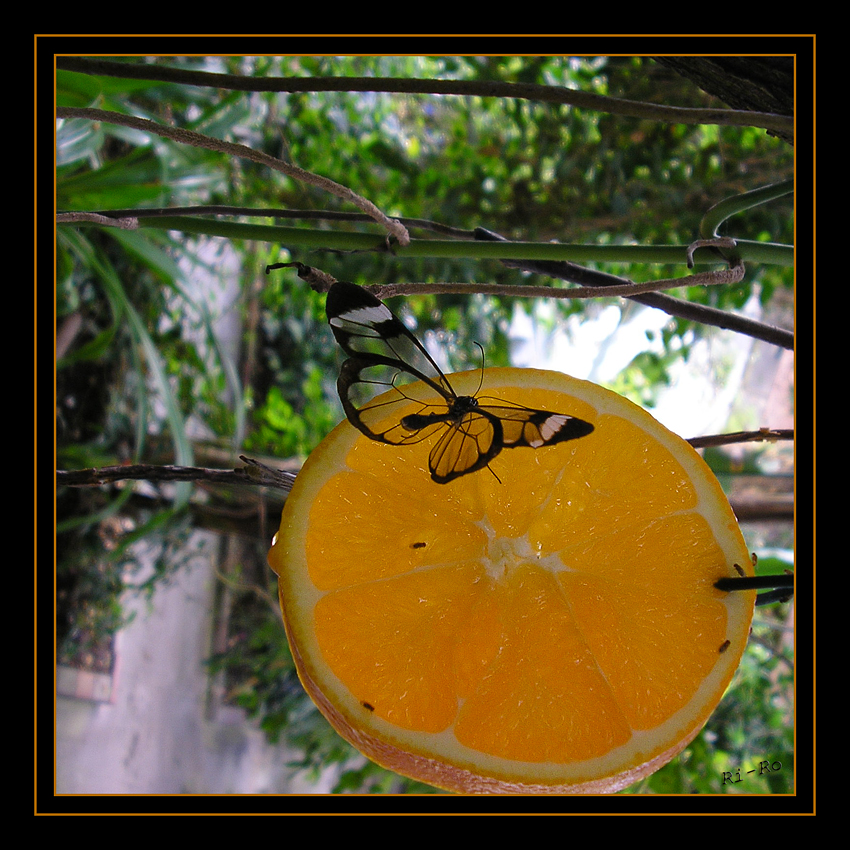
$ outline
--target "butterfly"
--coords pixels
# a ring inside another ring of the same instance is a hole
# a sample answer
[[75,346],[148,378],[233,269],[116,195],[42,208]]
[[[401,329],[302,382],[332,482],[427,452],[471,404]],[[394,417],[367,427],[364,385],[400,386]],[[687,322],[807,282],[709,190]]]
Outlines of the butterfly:
[[[445,375],[418,340],[384,303],[362,287],[347,282],[335,282],[328,291],[325,310],[334,336],[349,358],[343,362],[336,387],[349,422],[372,440],[395,445],[416,444],[442,431],[427,460],[432,481],[443,484],[486,467],[503,449],[521,447],[539,448],[586,436],[595,429],[589,422],[565,414],[533,409],[499,399],[457,395]],[[423,401],[419,392],[409,396],[402,390],[403,382],[418,379],[439,397],[433,401]],[[364,390],[374,391],[375,387],[396,389],[388,398],[365,400]],[[403,406],[409,409],[411,399],[422,404],[421,412],[393,415]]]

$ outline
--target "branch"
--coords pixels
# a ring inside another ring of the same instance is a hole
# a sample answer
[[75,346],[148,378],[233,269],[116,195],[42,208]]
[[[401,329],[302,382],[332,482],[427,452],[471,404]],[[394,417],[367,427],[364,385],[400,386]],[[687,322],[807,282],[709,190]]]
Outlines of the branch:
[[[787,349],[794,349],[794,336],[793,332],[708,306],[674,298],[657,291],[631,296],[635,302],[661,310],[669,315],[741,333]],[[586,285],[612,287],[630,283],[627,279],[581,266],[573,262],[556,260],[505,260],[501,260],[504,266]],[[506,242],[506,238],[479,226],[475,231],[476,240]]]
[[695,448],[713,447],[738,443],[751,442],[774,442],[794,439],[794,429],[776,429],[762,428],[755,431],[743,431],[700,437],[691,438],[686,441]]
[[[738,284],[744,278],[745,268],[740,259],[736,259],[730,268],[718,271],[700,272],[683,278],[663,279],[637,284],[628,281],[620,285],[582,287],[566,290],[556,290],[550,287],[514,286],[485,285],[482,290],[477,284],[414,284],[416,293],[439,294],[449,292],[466,291],[494,295],[511,295],[519,292],[525,297],[553,297],[565,299],[584,299],[615,296],[633,297],[634,295],[685,286]],[[686,252],[688,266],[693,268],[693,252],[700,247],[718,246],[735,249],[736,241],[725,237],[712,240],[700,240],[689,246]],[[380,299],[400,294],[407,294],[410,283],[367,287]]]
[[172,481],[186,481],[264,486],[288,492],[295,477],[293,473],[276,470],[257,461],[243,456],[239,456],[248,466],[231,470],[141,464],[68,471],[57,470],[57,486],[71,486],[75,487],[98,486],[125,480]]
[[[614,296],[631,296],[637,293],[652,292],[662,289],[694,285],[715,285],[741,282],[744,272],[743,263],[731,269],[699,273],[683,278],[665,279],[638,284],[627,282],[621,286],[601,287],[581,287],[573,289],[558,289],[546,287],[450,282],[433,284],[410,282],[397,284],[367,285],[362,286],[381,300],[394,296],[414,294],[483,294],[493,296],[520,297],[550,297],[560,299],[584,299]],[[286,263],[277,263],[266,266],[265,273],[281,268],[296,268],[300,277],[311,285],[312,290],[321,293],[326,293],[337,280],[331,274],[297,261]]]
[[381,224],[397,239],[400,245],[407,245],[410,239],[407,229],[397,221],[388,217],[369,201],[351,190],[327,178],[309,172],[264,153],[245,146],[206,136],[189,130],[161,125],[149,120],[104,110],[89,108],[57,107],[56,114],[58,118],[80,118],[125,126],[173,140],[180,143],[215,151],[257,162],[297,180],[313,185],[352,203]]
[[629,282],[612,286],[595,286],[561,289],[545,286],[484,284],[460,282],[431,284],[411,282],[397,284],[369,285],[364,287],[381,300],[398,295],[421,294],[481,294],[508,297],[539,297],[565,300],[598,298],[620,296],[627,297],[686,286],[727,284],[740,282],[743,276],[743,266],[740,266],[741,275],[728,275],[729,270],[714,272],[702,272],[681,278],[663,279],[636,284]]
[[[126,480],[169,481],[185,481],[262,486],[280,490],[288,494],[296,477],[295,473],[277,470],[251,458],[240,456],[246,467],[231,470],[146,464],[114,466],[79,470],[57,470],[57,486],[80,487],[94,487]],[[758,431],[744,432],[693,438],[687,441],[694,447],[698,447],[764,440],[772,441],[793,439],[793,430],[772,430],[764,428]]]
[[724,109],[707,109],[674,107],[605,96],[558,86],[487,81],[357,77],[262,78],[204,72],[142,64],[133,65],[106,60],[71,57],[56,57],[57,68],[85,73],[131,78],[154,79],[181,84],[223,88],[240,91],[289,92],[342,91],[473,96],[522,99],[577,107],[627,117],[671,123],[752,126],[793,134],[794,117],[769,113]]
[[134,230],[138,228],[138,219],[132,212],[127,216],[123,217],[96,212],[76,211],[78,212],[71,212],[57,213],[56,220],[57,223],[93,223],[108,227],[117,227],[121,229]]

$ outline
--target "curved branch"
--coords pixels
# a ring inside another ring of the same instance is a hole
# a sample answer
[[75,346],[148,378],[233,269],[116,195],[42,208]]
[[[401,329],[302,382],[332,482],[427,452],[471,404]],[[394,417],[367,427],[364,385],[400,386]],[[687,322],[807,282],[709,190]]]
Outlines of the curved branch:
[[699,229],[702,236],[707,239],[715,238],[721,224],[732,216],[759,205],[794,192],[794,179],[783,181],[746,192],[724,199],[708,209],[702,219]]
[[350,202],[381,224],[403,245],[409,244],[410,238],[406,228],[398,221],[387,216],[371,202],[346,187],[327,178],[307,171],[249,147],[214,138],[185,129],[161,125],[147,119],[93,108],[60,107],[56,111],[57,118],[80,118],[125,126],[182,143],[254,161],[302,182],[310,184]]

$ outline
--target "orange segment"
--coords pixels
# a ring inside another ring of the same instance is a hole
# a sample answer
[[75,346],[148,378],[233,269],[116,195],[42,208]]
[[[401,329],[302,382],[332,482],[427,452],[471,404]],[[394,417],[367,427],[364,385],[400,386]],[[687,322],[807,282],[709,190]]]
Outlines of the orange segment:
[[[409,447],[372,442],[344,421],[312,454],[294,482],[268,562],[279,576],[282,611],[294,658],[305,687],[339,732],[373,760],[407,775],[458,792],[560,793],[617,790],[658,768],[688,744],[719,701],[743,654],[756,594],[720,592],[712,586],[719,577],[736,575],[735,563],[752,575],[751,562],[734,516],[715,478],[692,448],[630,402],[602,388],[558,374],[532,370],[486,369],[483,395],[580,417],[595,425],[592,435],[542,449],[504,449],[487,468],[440,486],[431,480],[427,467],[429,450],[439,435]],[[457,394],[474,394],[480,372],[449,376]]]

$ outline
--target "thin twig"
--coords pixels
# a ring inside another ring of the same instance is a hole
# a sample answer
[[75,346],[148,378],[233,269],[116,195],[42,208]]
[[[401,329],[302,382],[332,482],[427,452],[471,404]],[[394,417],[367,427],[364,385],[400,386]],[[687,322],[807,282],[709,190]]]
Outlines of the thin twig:
[[131,230],[138,229],[138,218],[132,214],[124,217],[119,217],[93,212],[78,211],[76,212],[68,212],[58,213],[56,217],[57,223],[72,223],[87,222],[109,227],[117,227],[122,229]]
[[527,286],[451,282],[435,284],[409,282],[398,284],[370,285],[365,287],[381,300],[398,295],[421,294],[442,294],[457,293],[517,297],[538,297],[562,299],[587,299],[620,296],[627,297],[687,286],[725,285],[740,282],[743,270],[742,266],[731,269],[696,273],[682,278],[662,279],[637,284],[629,282],[614,286],[594,286],[563,289],[541,286]]
[[410,238],[406,228],[399,222],[388,217],[371,202],[349,189],[325,177],[314,174],[264,153],[245,146],[220,140],[181,128],[165,126],[143,118],[92,108],[57,107],[56,114],[58,118],[80,118],[126,126],[186,144],[254,161],[300,181],[313,185],[352,203],[384,226],[390,234],[396,238],[401,246],[409,244]]
[[[470,283],[466,282],[421,283],[413,282],[367,285],[362,286],[381,300],[401,295],[442,294],[483,294],[493,296],[540,297],[562,299],[586,299],[603,297],[626,296],[685,286],[702,285],[717,285],[741,282],[744,271],[742,264],[731,269],[696,273],[683,278],[663,279],[637,284],[627,282],[619,286],[581,287],[570,289],[558,289],[546,287]],[[297,261],[288,263],[275,263],[266,267],[266,274],[275,269],[293,267],[298,269],[299,277],[309,283],[315,292],[327,292],[336,280],[332,275]]]
[[293,473],[276,470],[252,459],[241,456],[247,467],[229,470],[189,467],[140,464],[67,471],[57,470],[57,486],[92,487],[126,480],[169,481],[186,481],[264,486],[289,492],[295,477]]
[[[240,456],[247,466],[233,470],[146,464],[126,465],[76,470],[57,470],[57,486],[86,487],[100,486],[127,480],[142,480],[162,482],[173,481],[186,481],[264,486],[288,492],[295,478],[295,473],[275,469],[248,457]],[[761,440],[773,441],[793,439],[793,431],[762,429],[758,431],[734,433],[693,438],[687,441],[693,446],[723,445]]]
[[776,429],[762,428],[755,431],[742,431],[691,438],[686,441],[695,448],[713,447],[748,442],[772,442],[794,440],[794,429]]
[[755,605],[759,606],[790,601],[794,594],[794,573],[787,573],[777,575],[724,577],[714,583],[714,587],[721,591],[730,592],[756,590],[764,591],[757,594]]

